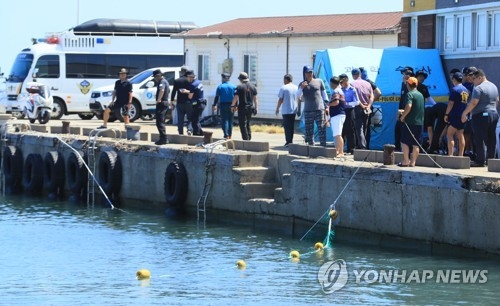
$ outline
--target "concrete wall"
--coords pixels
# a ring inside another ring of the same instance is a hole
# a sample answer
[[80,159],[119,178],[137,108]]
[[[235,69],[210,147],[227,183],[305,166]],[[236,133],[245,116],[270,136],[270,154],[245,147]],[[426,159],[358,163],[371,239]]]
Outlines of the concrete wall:
[[[414,239],[428,243],[441,243],[478,249],[500,255],[500,221],[500,193],[484,192],[485,183],[492,182],[492,178],[455,175],[449,172],[409,171],[403,171],[396,167],[378,167],[370,164],[336,163],[329,159],[311,159],[273,152],[216,151],[210,156],[205,149],[185,145],[153,146],[146,142],[136,141],[130,142],[104,138],[97,141],[96,160],[103,150],[116,150],[123,166],[123,178],[120,196],[122,205],[137,205],[145,209],[161,209],[165,207],[164,188],[165,169],[173,161],[182,162],[186,168],[188,179],[188,195],[186,205],[193,211],[205,185],[207,157],[210,157],[211,171],[213,182],[207,202],[207,214],[209,219],[224,212],[241,216],[234,220],[246,225],[248,218],[261,227],[276,227],[284,224],[294,234],[304,233],[303,229],[321,219],[320,226],[325,229],[328,220],[325,216],[333,203],[340,216],[335,222],[336,227],[392,237]],[[52,135],[11,134],[8,143],[22,149],[24,158],[30,153],[38,153],[44,156],[49,151],[58,150],[67,158],[70,150]],[[89,138],[72,136],[62,140],[79,149],[85,149]]]

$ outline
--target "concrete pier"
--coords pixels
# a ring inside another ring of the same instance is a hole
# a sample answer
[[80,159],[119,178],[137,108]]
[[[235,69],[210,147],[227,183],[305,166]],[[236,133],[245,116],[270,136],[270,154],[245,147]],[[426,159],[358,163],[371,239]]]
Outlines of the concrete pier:
[[[185,166],[188,179],[186,206],[190,212],[196,213],[197,202],[202,194],[208,170],[212,178],[212,183],[207,199],[207,220],[225,214],[231,214],[244,225],[251,221],[259,226],[284,229],[297,237],[319,219],[321,226],[326,226],[328,219],[322,218],[333,204],[340,217],[334,222],[337,228],[353,231],[367,232],[385,237],[412,239],[424,244],[442,244],[481,250],[500,255],[500,173],[481,169],[467,169],[462,159],[450,162],[449,168],[427,167],[402,168],[383,164],[383,152],[361,151],[344,160],[331,159],[333,147],[323,148],[298,145],[290,148],[291,153],[265,140],[265,136],[254,134],[252,141],[235,140],[235,151],[222,146],[211,151],[201,146],[204,137],[169,135],[170,145],[157,146],[152,143],[157,135],[152,131],[142,127],[140,140],[127,140],[123,138],[97,137],[95,155],[97,161],[102,151],[115,150],[122,163],[122,183],[119,195],[121,206],[137,205],[145,209],[163,210],[165,206],[165,170],[171,162],[179,162]],[[50,126],[31,126],[34,131],[9,133],[5,144],[21,149],[24,159],[31,153],[45,154],[50,151],[59,151],[66,160],[71,151],[61,141],[85,153],[88,148],[90,127],[77,127],[73,120],[70,133],[79,130],[81,134],[64,134]],[[498,168],[498,161],[493,160],[489,163]],[[422,163],[430,162],[422,157]]]

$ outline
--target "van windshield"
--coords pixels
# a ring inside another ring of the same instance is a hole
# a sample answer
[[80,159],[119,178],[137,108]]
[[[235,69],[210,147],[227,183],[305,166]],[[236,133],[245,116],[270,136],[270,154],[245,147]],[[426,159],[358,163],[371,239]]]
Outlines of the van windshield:
[[20,53],[16,58],[10,73],[6,80],[9,82],[23,82],[26,78],[32,65],[33,61],[33,54],[27,53]]
[[147,70],[137,74],[131,78],[129,80],[131,84],[138,84],[142,82],[149,77],[152,76],[152,72],[151,70]]

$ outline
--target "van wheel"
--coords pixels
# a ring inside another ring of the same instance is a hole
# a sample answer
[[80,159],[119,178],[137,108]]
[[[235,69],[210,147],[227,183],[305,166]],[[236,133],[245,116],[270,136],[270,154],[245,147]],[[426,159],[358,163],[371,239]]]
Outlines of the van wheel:
[[53,101],[53,106],[51,115],[51,119],[55,119],[56,120],[60,119],[63,115],[65,110],[65,106],[64,102],[60,99],[58,98],[54,98]]
[[94,116],[94,114],[78,114],[79,118],[83,120],[91,120]]
[[[140,115],[142,112],[140,105],[140,103],[136,100],[134,98],[132,105],[129,110],[129,118],[130,122],[133,122],[137,120],[141,117]],[[120,114],[116,117],[122,122],[124,122],[123,116]]]
[[145,121],[150,121],[154,119],[155,119],[155,114],[149,114],[145,115],[141,115],[141,119]]

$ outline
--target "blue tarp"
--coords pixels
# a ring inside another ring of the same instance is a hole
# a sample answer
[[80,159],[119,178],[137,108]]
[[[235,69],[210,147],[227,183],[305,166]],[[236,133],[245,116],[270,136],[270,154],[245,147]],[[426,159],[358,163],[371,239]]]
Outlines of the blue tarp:
[[[375,49],[355,47],[345,47],[345,48],[318,50],[316,53],[314,67],[315,76],[322,79],[330,95],[329,79],[333,76],[345,73],[351,78],[351,69],[359,67],[364,67],[368,74],[368,78],[375,82],[382,92],[382,97],[374,103],[374,119],[371,128],[371,149],[382,149],[384,144],[394,144],[394,130],[401,89],[402,76],[400,71],[406,66],[412,66],[414,71],[423,70],[428,73],[428,77],[425,81],[431,95],[436,101],[448,101],[449,90],[438,49],[420,49],[404,47],[398,47],[382,49]],[[327,140],[334,141],[329,132]]]

